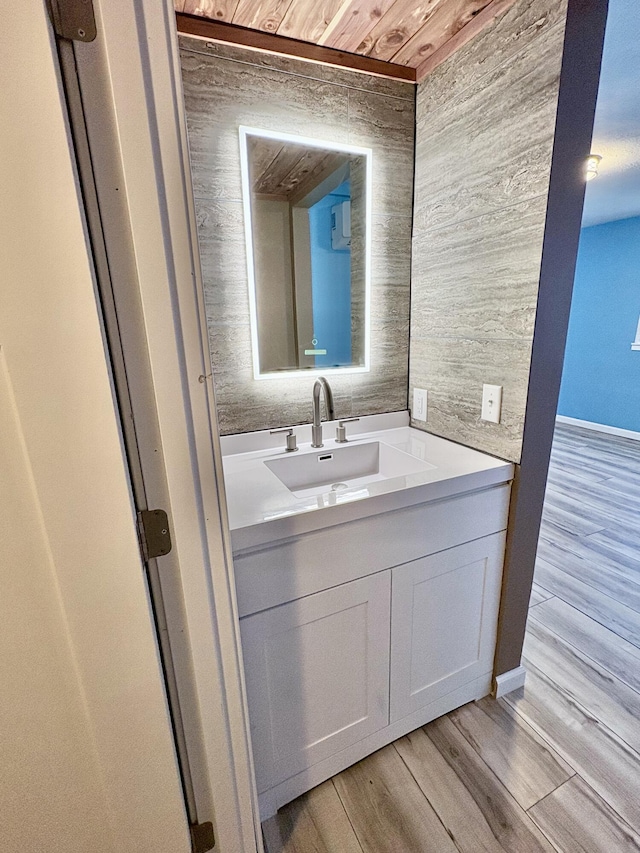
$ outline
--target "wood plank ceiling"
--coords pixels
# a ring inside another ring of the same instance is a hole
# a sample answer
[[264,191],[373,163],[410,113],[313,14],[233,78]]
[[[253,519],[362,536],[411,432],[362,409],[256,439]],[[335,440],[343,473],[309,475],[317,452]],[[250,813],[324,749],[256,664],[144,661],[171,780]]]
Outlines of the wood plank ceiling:
[[[176,11],[232,26],[216,31],[225,33],[218,40],[233,41],[232,32],[240,27],[263,34],[254,44],[265,49],[270,43],[274,52],[297,53],[284,39],[295,40],[330,49],[318,55],[318,61],[330,61],[334,55],[336,64],[349,66],[349,55],[353,56],[352,67],[411,80],[420,80],[513,4],[514,0],[175,0]],[[246,45],[251,43],[246,34],[237,41]],[[356,57],[370,59],[370,66],[356,61]],[[282,38],[272,42],[265,38],[265,33]],[[305,58],[314,58],[307,50]],[[283,46],[281,51],[277,51],[278,42]],[[338,61],[338,52],[344,58]]]

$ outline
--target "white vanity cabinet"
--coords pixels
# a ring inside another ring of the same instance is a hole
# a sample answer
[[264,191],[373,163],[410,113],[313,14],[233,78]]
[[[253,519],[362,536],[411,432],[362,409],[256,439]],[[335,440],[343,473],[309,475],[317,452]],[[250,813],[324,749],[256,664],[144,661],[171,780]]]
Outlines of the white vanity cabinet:
[[273,814],[279,807],[381,747],[461,705],[488,694],[491,683],[510,488],[507,483],[378,514],[236,552],[234,561],[253,748],[262,820]]
[[389,646],[391,571],[385,571],[255,614],[241,621],[241,630],[258,792],[263,791],[344,749],[387,725],[389,716]]

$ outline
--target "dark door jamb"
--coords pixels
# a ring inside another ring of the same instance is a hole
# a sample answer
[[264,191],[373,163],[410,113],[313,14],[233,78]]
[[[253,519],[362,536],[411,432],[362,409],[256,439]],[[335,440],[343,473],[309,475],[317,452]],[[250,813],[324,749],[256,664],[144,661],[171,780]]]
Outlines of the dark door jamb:
[[495,674],[500,675],[518,667],[520,663],[536,554],[562,372],[585,190],[584,167],[590,150],[608,4],[608,0],[568,0],[568,7],[539,286],[521,459],[512,492],[495,665]]

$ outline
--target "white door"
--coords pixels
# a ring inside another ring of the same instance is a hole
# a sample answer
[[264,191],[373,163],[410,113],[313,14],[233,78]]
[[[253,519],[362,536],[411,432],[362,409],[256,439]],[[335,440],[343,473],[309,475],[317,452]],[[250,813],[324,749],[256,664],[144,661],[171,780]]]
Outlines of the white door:
[[498,533],[397,567],[392,570],[391,696],[391,722],[399,720],[469,682],[492,671],[495,643],[504,547],[504,533]]
[[43,2],[28,2],[3,17],[0,39],[2,62],[0,187],[0,599],[0,845],[5,853],[46,850],[50,853],[185,853],[190,847],[149,604],[138,546],[128,482],[96,302],[92,272],[70,151],[54,48]]
[[241,629],[258,790],[263,791],[358,741],[388,724],[389,627],[390,613],[390,572],[386,571],[299,599],[242,619]]
[[[166,617],[162,630],[171,648],[189,766],[188,795],[200,823],[213,822],[217,848],[223,853],[262,851],[240,652],[240,639],[219,444],[198,256],[174,12],[172,0],[93,0],[98,37],[91,43],[74,42],[73,68],[77,71],[79,94],[74,98],[74,78],[69,88],[75,111],[82,111],[85,125],[77,135],[83,168],[92,173],[100,219],[93,236],[106,242],[109,276],[123,356],[148,507],[168,510],[174,550],[156,561]],[[108,288],[103,289],[106,316],[113,316]],[[82,149],[85,128],[91,157]],[[26,62],[24,74],[31,80],[37,79]]]

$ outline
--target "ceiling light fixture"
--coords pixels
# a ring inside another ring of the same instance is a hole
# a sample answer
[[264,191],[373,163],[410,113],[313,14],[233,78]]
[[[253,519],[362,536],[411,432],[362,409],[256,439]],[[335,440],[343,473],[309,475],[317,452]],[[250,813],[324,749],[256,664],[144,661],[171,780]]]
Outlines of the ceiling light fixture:
[[598,174],[599,165],[602,159],[601,155],[592,154],[587,158],[586,165],[586,172],[585,176],[587,181],[591,180],[597,176]]

